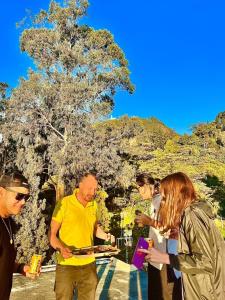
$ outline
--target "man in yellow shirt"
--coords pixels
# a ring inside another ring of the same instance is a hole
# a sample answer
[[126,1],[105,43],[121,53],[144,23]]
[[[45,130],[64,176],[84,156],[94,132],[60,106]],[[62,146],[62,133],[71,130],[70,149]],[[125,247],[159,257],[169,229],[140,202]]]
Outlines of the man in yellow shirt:
[[94,235],[102,239],[107,240],[111,239],[110,234],[105,233],[98,224],[97,215],[97,204],[93,199],[97,190],[98,183],[95,175],[88,173],[83,176],[80,180],[78,189],[74,190],[73,194],[63,198],[62,200],[58,202],[53,213],[49,235],[50,244],[54,249],[58,250],[57,257],[56,279],[55,284],[56,300],[72,300],[74,295],[74,290],[77,289],[78,296],[78,300],[94,300],[98,280],[96,270],[95,260],[94,256],[81,258],[73,257],[70,249],[92,246]]

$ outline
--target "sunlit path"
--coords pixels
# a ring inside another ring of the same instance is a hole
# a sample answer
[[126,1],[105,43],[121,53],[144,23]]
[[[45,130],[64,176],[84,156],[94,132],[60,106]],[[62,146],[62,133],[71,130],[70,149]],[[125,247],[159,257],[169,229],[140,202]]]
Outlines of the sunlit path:
[[[97,270],[98,272],[99,282],[96,295],[96,300],[104,300],[108,299],[117,300],[147,300],[147,273],[143,271],[140,272],[133,270],[131,266],[119,260],[114,259],[111,263],[107,264],[98,265]],[[49,272],[45,272],[35,281],[31,281],[21,276],[15,276],[14,278],[13,287],[10,300],[20,300],[25,299],[34,300],[51,300],[55,299],[55,295],[53,291],[55,274],[54,270]]]

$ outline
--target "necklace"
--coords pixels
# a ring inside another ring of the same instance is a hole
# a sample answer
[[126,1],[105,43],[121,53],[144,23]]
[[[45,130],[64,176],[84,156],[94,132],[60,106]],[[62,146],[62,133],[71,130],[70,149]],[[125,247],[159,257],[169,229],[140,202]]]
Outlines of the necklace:
[[9,229],[4,219],[1,217],[2,220],[5,227],[6,228],[10,238],[10,244],[14,243],[13,242],[13,236],[11,227],[10,220],[9,221]]

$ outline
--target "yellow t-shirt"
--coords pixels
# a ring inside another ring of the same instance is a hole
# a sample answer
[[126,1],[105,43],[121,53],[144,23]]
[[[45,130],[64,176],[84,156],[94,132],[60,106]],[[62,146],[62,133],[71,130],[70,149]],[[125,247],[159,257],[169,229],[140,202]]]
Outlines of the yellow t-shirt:
[[[95,226],[97,219],[97,203],[94,201],[89,202],[85,208],[78,200],[76,196],[78,189],[75,189],[73,194],[63,198],[61,201],[58,201],[54,210],[52,219],[61,224],[59,232],[59,238],[62,243],[69,247],[73,247],[78,248],[92,246],[93,244],[93,235]],[[57,260],[58,264],[65,265],[72,265],[76,266],[81,265],[85,265],[95,261],[95,257],[84,258],[80,258],[72,257],[65,260],[60,253],[57,253]]]

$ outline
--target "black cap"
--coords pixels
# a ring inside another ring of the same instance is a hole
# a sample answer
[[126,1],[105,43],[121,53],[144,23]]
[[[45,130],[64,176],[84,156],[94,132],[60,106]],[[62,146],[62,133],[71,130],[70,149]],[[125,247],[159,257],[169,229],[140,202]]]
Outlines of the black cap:
[[30,188],[29,184],[26,178],[22,175],[17,173],[14,173],[10,175],[5,175],[5,174],[0,177],[0,187],[24,187],[28,189]]

